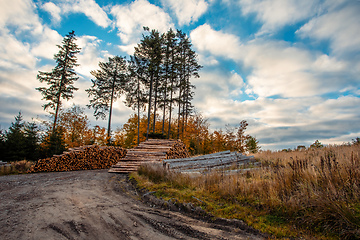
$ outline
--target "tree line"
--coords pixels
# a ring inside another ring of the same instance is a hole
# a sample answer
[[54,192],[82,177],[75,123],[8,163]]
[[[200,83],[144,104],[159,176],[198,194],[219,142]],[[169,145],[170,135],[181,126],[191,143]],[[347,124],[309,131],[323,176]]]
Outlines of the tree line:
[[[150,137],[182,139],[194,153],[207,153],[211,150],[199,145],[200,141],[195,138],[207,133],[207,138],[214,138],[220,133],[209,134],[209,128],[199,122],[199,116],[194,114],[194,108],[192,104],[195,86],[190,82],[193,77],[199,77],[199,71],[202,67],[197,62],[197,56],[187,35],[180,30],[173,31],[172,29],[165,33],[145,28],[140,43],[134,48],[134,53],[129,59],[119,56],[109,57],[107,62],[99,62],[99,69],[90,72],[93,77],[91,87],[85,90],[90,98],[87,108],[93,108],[96,119],[108,119],[107,129],[97,126],[90,130],[89,121],[82,108],[78,106],[63,110],[63,101],[73,98],[74,92],[78,90],[73,84],[79,79],[74,69],[78,66],[77,55],[81,50],[77,45],[74,31],[70,32],[63,38],[62,45],[57,45],[60,51],[54,55],[57,65],[49,72],[38,71],[37,78],[40,82],[48,85],[36,88],[46,102],[43,106],[44,110],[49,110],[52,120],[43,122],[46,130],[38,128],[35,123],[23,123],[21,113],[17,116],[8,131],[0,133],[0,147],[10,149],[12,145],[26,146],[23,149],[35,149],[32,156],[30,153],[17,154],[20,150],[6,151],[11,155],[19,159],[23,158],[31,160],[60,153],[69,147],[90,144],[121,144],[125,147],[131,147]],[[111,122],[114,104],[123,95],[125,105],[136,111],[135,136],[132,128],[125,130],[127,124],[112,137]],[[234,147],[236,142],[242,141],[241,146],[245,146],[244,141],[239,138],[227,139],[222,148],[218,147],[214,150],[231,149],[245,151],[245,147]],[[0,156],[6,160],[14,160],[10,156]]]
[[[237,151],[243,153],[255,153],[260,150],[259,141],[254,137],[245,133],[248,125],[247,121],[243,120],[239,122],[239,124],[233,127],[229,125],[225,125],[225,130],[219,129],[221,130],[211,131],[207,119],[200,114],[196,112],[188,117],[186,128],[188,129],[184,133],[180,135],[180,139],[185,143],[191,155],[206,154],[228,150],[233,151]],[[146,115],[142,115],[140,119],[140,124],[137,123],[139,117],[134,113],[128,120],[123,126],[123,127],[115,132],[114,141],[115,144],[126,148],[131,148],[137,146],[138,140],[137,127],[140,126],[140,142],[145,141],[146,139],[147,123],[148,120]],[[170,138],[177,138],[178,132],[178,126],[182,127],[180,125],[177,118],[174,122],[175,127],[171,128],[170,134]],[[162,122],[160,118],[158,118],[156,131],[161,131],[162,126]],[[165,127],[169,126],[170,122],[166,120],[165,123]]]
[[[137,111],[138,115],[147,108],[148,116],[146,139],[151,135],[156,135],[155,128],[158,111],[162,112],[162,136],[170,137],[171,124],[169,124],[168,129],[165,129],[165,117],[171,123],[172,119],[172,113],[177,106],[178,122],[178,137],[184,132],[187,120],[193,110],[192,100],[194,95],[193,90],[195,86],[190,81],[192,77],[199,77],[199,71],[201,67],[198,63],[189,38],[180,29],[175,32],[171,29],[166,33],[161,34],[156,30],[151,30],[144,28],[145,32],[140,42],[135,48],[134,55],[128,60],[120,56],[109,57],[108,62],[99,62],[99,70],[90,71],[94,77],[91,88],[85,90],[91,99],[87,106],[94,109],[94,117],[103,119],[108,118],[107,134],[110,142],[111,136],[111,122],[114,102],[123,95],[125,96],[125,104]],[[45,111],[49,108],[55,111],[52,131],[56,131],[59,110],[62,104],[62,100],[68,100],[73,97],[74,91],[79,90],[72,85],[78,78],[73,68],[78,65],[76,55],[80,50],[75,42],[75,34],[73,30],[64,39],[58,53],[54,57],[58,65],[50,72],[43,72],[39,71],[38,78],[40,82],[44,82],[49,86],[36,88],[47,102],[43,106]]]

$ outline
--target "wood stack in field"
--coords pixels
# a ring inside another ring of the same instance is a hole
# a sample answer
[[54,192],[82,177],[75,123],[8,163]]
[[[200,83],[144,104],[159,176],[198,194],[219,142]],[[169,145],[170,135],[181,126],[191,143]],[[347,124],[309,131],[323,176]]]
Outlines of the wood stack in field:
[[234,165],[239,166],[246,164],[255,162],[255,158],[252,156],[247,156],[237,152],[232,152],[226,151],[210,154],[194,157],[181,158],[173,159],[169,159],[163,160],[163,166],[167,169],[175,171],[184,172],[200,172],[207,171],[211,169],[223,169],[228,168]]
[[137,147],[128,150],[126,157],[119,162],[110,169],[109,172],[114,173],[127,173],[137,171],[137,170],[141,164],[155,162],[159,162],[165,159],[171,158],[188,157],[189,155],[185,144],[178,140],[151,139],[141,143]]
[[71,148],[66,152],[60,155],[55,155],[52,157],[44,159],[40,159],[37,163],[30,168],[29,172],[33,173],[36,172],[43,172],[64,171],[87,170],[110,168],[114,164],[118,162],[121,158],[125,157],[127,150],[120,147],[109,147],[105,146],[89,145],[75,148]]
[[183,158],[187,158],[190,156],[187,150],[186,146],[183,142],[179,141],[177,141],[169,150],[166,155],[166,159],[174,159]]

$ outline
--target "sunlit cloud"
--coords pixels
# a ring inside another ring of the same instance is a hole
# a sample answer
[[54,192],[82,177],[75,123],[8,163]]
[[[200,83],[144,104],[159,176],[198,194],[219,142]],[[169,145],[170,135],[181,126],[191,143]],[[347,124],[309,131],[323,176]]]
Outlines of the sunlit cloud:
[[175,0],[161,0],[162,4],[165,6],[170,8],[175,14],[178,20],[180,26],[184,25],[188,25],[193,22],[196,22],[201,15],[205,13],[208,8],[209,3],[207,1],[203,0],[185,0],[181,1]]

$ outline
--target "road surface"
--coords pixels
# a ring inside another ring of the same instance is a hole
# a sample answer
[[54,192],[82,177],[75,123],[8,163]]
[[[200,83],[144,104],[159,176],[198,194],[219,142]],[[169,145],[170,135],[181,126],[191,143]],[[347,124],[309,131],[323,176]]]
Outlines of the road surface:
[[104,170],[93,170],[91,171],[60,172],[5,176],[0,176],[0,219],[1,239],[79,239],[96,240],[103,239],[107,240],[118,239],[124,240],[131,239],[157,240],[166,239],[262,239],[261,235],[237,227],[203,221],[175,211],[171,211],[155,207],[151,203],[141,200],[137,191],[128,181],[126,175],[111,174]]

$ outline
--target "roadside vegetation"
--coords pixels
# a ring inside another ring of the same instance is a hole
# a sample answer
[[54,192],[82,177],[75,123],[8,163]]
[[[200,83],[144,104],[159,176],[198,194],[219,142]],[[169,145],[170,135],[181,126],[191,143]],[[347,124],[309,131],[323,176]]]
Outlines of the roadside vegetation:
[[12,162],[2,166],[0,166],[0,176],[6,175],[19,174],[23,174],[27,173],[27,172],[34,163],[32,161],[22,160],[23,161],[18,161]]
[[301,237],[307,239],[360,239],[360,149],[359,138],[351,143],[339,146],[326,146],[314,145],[307,149],[277,152],[265,151],[255,154],[256,159],[262,163],[262,168],[231,175],[226,175],[218,171],[196,177],[174,172],[168,172],[163,169],[149,166],[144,166],[136,173],[131,176],[137,180],[140,187],[146,188],[150,191],[156,191],[155,195],[166,200],[173,198],[177,199],[181,202],[191,203],[201,207],[208,212],[218,217],[241,219],[253,227],[269,234],[277,238],[296,238]]

